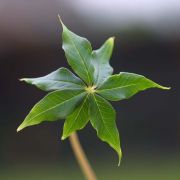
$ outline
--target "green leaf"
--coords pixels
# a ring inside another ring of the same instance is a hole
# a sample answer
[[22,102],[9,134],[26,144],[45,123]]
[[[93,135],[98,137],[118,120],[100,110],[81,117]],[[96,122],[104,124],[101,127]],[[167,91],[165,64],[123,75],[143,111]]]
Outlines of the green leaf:
[[68,116],[64,124],[63,130],[63,134],[62,139],[63,140],[69,136],[69,135],[75,131],[79,130],[85,127],[86,123],[87,124],[89,120],[88,112],[89,108],[89,104],[88,97],[90,95],[86,95],[86,96],[80,105]]
[[69,30],[61,21],[63,29],[62,37],[63,41],[63,46],[62,46],[65,52],[66,57],[68,61],[68,62],[72,68],[87,84],[91,85],[93,81],[93,74],[94,68],[91,61],[92,53],[92,48],[90,42],[85,38],[79,36]]
[[118,130],[116,126],[115,118],[116,114],[114,109],[113,108],[110,103],[103,98],[97,95],[93,94],[92,93],[90,100],[90,121],[93,127],[96,129],[98,137],[103,141],[107,142],[117,153],[119,157],[119,162],[120,162],[122,154],[121,152],[119,135]]
[[34,85],[40,89],[46,91],[60,90],[71,89],[71,90],[73,89],[77,90],[78,89],[83,89],[85,85],[81,79],[80,79],[67,69],[65,68],[61,68],[43,77],[35,78],[24,78],[20,80],[23,81],[24,81],[32,85]]
[[39,124],[44,121],[54,121],[59,119],[63,119],[73,111],[77,105],[78,104],[80,103],[82,99],[85,95],[85,92],[78,90],[67,90],[59,91],[59,90],[50,93],[37,103],[32,109],[23,122],[18,128],[17,131],[19,131],[25,128],[25,127]]
[[92,62],[94,66],[94,81],[95,81],[94,85],[99,86],[113,73],[113,68],[110,66],[109,61],[111,57],[114,45],[114,37],[110,37],[100,48],[100,49],[93,51],[92,56]]
[[80,78],[76,77],[72,72],[65,68],[61,68],[43,77],[35,78],[25,78],[21,80],[33,85],[44,91],[52,91],[34,106],[23,122],[18,128],[18,132],[26,127],[38,124],[45,121],[53,121],[66,118],[63,129],[62,139],[67,138],[72,133],[85,127],[89,120],[94,128],[97,132],[97,136],[103,141],[109,144],[117,153],[120,161],[122,156],[119,133],[115,121],[116,115],[115,111],[111,105],[106,99],[114,101],[125,99],[127,99],[139,92],[151,88],[169,89],[158,84],[150,80],[143,76],[131,73],[124,72],[116,75],[112,75],[113,69],[109,63],[112,53],[114,45],[114,37],[110,38],[98,49],[93,51],[90,42],[85,38],[79,36],[69,30],[63,23],[59,16],[63,29],[62,35],[63,43],[63,47],[68,62],[74,71]]
[[137,93],[144,90],[151,88],[169,89],[168,87],[164,87],[152,81],[141,75],[130,73],[122,72],[122,73],[115,75],[110,76],[102,85],[96,92],[105,98],[112,101],[116,101],[124,99],[127,99],[131,97]]

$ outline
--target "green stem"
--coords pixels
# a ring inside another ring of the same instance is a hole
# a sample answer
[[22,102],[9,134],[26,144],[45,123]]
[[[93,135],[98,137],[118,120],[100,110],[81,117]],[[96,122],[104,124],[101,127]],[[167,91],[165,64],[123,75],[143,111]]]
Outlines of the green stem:
[[84,175],[87,180],[97,180],[96,176],[86,156],[80,143],[79,139],[77,135],[77,133],[73,133],[70,137],[70,143],[74,152],[76,158],[82,171]]

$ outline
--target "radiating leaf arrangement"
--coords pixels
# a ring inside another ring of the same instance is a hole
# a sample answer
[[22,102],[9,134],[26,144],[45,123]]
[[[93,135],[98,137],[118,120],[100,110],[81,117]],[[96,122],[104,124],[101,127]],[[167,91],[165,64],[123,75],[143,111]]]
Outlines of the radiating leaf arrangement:
[[120,140],[118,130],[116,124],[116,113],[113,107],[107,100],[113,101],[117,101],[129,98],[141,91],[151,88],[169,89],[169,88],[161,86],[141,75],[132,73],[122,72],[118,74],[112,75],[114,69],[110,66],[109,61],[113,50],[114,42],[114,37],[109,38],[98,50],[92,50],[90,42],[86,39],[77,35],[68,29],[61,21],[63,29],[62,37],[63,41],[63,47],[68,63],[74,71],[76,75],[66,68],[61,68],[43,77],[35,78],[23,78],[21,80],[33,85],[42,90],[50,93],[48,94],[34,106],[23,122],[18,128],[18,132],[26,127],[39,124],[45,121],[53,121],[61,119],[65,119],[62,138],[63,140],[70,136],[72,133],[85,127],[88,122],[90,122],[92,126],[97,132],[97,136],[103,141],[109,144],[117,153],[120,161],[122,155],[120,145]]

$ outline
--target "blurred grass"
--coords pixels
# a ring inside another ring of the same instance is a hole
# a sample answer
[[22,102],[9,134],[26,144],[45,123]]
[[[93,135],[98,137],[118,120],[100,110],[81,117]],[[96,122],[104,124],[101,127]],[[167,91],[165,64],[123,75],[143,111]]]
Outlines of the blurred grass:
[[[178,158],[168,159],[170,160],[164,159],[147,159],[147,161],[143,160],[138,160],[138,157],[136,162],[135,158],[130,162],[124,161],[120,167],[117,167],[113,162],[109,161],[105,162],[101,161],[101,163],[93,161],[95,162],[93,164],[99,180],[180,180],[180,162]],[[71,163],[65,162],[60,163],[62,164],[41,163],[43,164],[33,164],[9,165],[5,167],[0,167],[0,180],[59,180],[84,180],[83,176],[78,166],[75,162]]]

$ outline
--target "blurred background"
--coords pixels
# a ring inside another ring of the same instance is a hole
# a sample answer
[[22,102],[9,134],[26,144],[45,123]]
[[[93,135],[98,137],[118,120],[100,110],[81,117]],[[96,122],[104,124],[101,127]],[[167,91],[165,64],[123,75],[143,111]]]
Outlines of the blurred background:
[[153,89],[140,93],[129,100],[113,103],[117,111],[117,124],[120,132],[123,157],[121,167],[117,167],[118,160],[115,152],[96,137],[96,133],[89,124],[84,130],[79,132],[79,136],[90,161],[94,168],[100,180],[180,180],[180,85],[179,81],[180,75],[180,0],[109,0],[50,0],[0,0],[0,75],[1,79],[0,98],[0,180],[37,180],[41,179],[48,180],[82,180],[83,176],[71,150],[68,140],[60,141],[62,130],[63,120],[52,123],[44,123],[38,126],[30,127],[19,133],[15,133],[17,128],[34,104],[43,97],[45,93],[33,87],[18,81],[19,78],[43,76],[60,67],[69,67],[65,59],[64,53],[61,47],[62,43],[61,35],[62,29],[56,14],[60,14],[65,24],[74,32],[89,39],[96,50],[110,36],[116,36],[114,52],[111,61],[115,73],[126,71],[142,74],[163,85],[172,87],[171,91],[165,91]]

